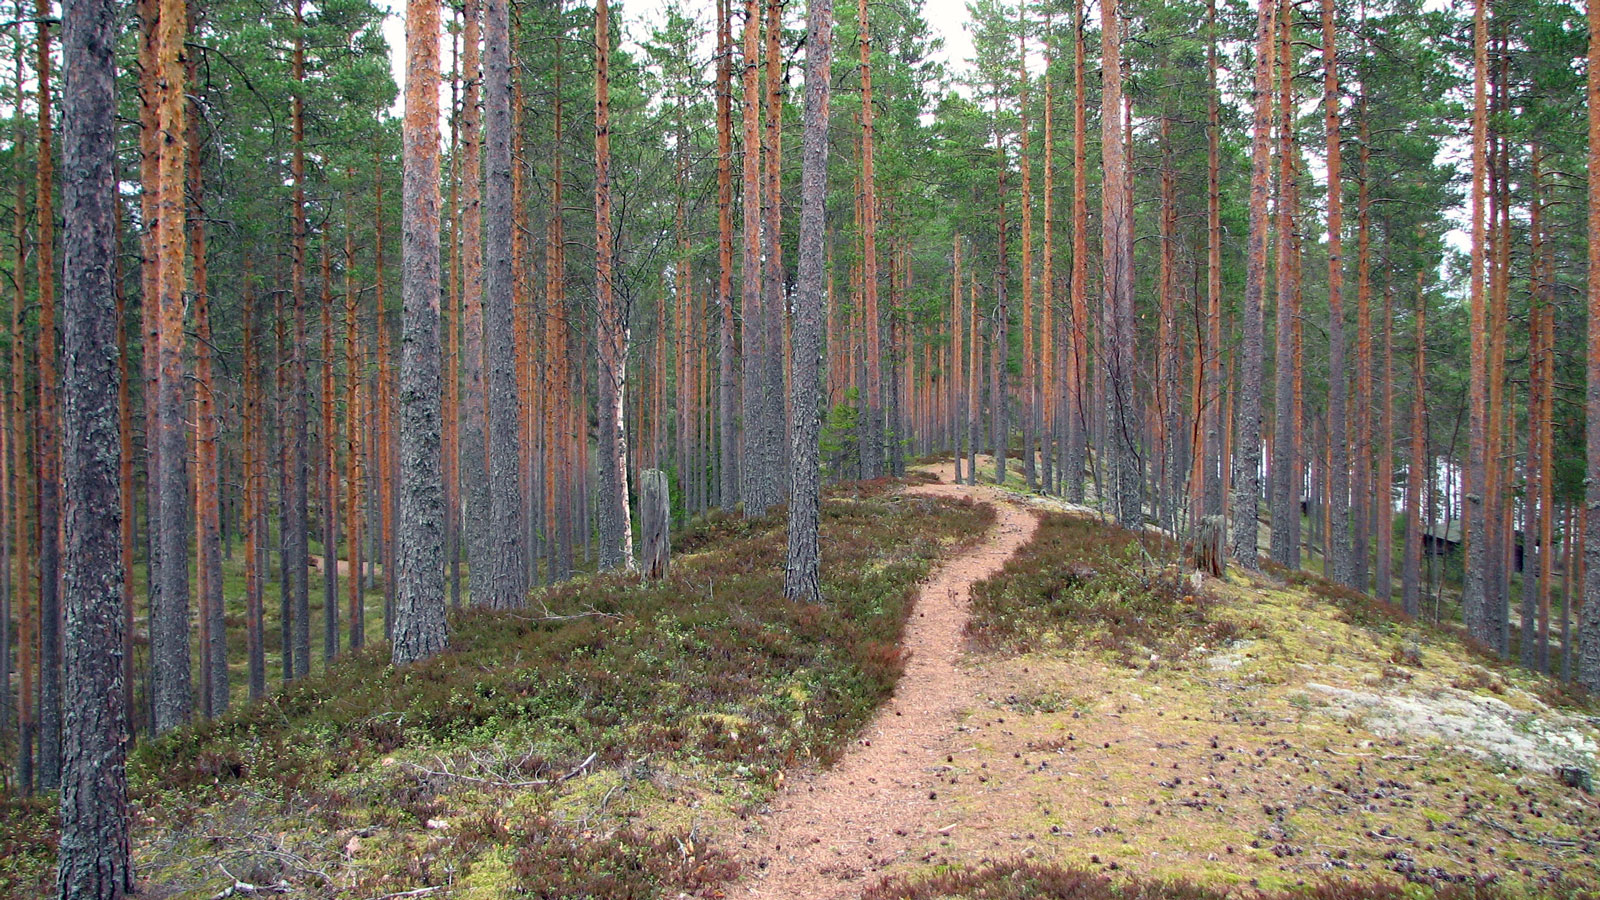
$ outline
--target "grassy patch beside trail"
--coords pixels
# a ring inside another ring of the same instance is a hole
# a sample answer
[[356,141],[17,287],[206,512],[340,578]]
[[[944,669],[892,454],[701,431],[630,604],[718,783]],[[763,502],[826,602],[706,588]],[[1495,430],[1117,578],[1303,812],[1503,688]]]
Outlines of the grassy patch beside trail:
[[[781,598],[785,521],[777,516],[751,521],[715,513],[678,533],[672,577],[657,585],[623,577],[590,577],[536,593],[529,609],[511,613],[466,612],[452,618],[450,651],[402,672],[387,666],[387,646],[373,646],[256,704],[137,747],[131,764],[136,869],[153,897],[209,897],[238,879],[259,885],[287,881],[299,896],[364,898],[447,884],[450,898],[676,896],[711,889],[734,874],[732,863],[703,835],[722,831],[772,791],[787,764],[835,757],[891,690],[902,664],[897,644],[915,587],[939,557],[984,532],[993,512],[970,504],[897,496],[887,480],[833,490],[823,507],[823,605],[791,604]],[[54,816],[45,804],[8,800],[0,809],[0,896],[27,896],[50,883]]]
[[[954,867],[929,875],[889,878],[863,895],[863,900],[1513,900],[1521,896],[1491,884],[1446,885],[1433,888],[1365,881],[1326,881],[1308,887],[1272,891],[1221,889],[1183,881],[1120,879],[1083,869],[1026,861],[1005,861],[974,867]],[[1593,899],[1594,894],[1572,894],[1572,900]]]
[[1129,659],[1148,652],[1225,641],[1236,636],[1238,626],[1209,616],[1211,602],[1204,593],[1195,592],[1183,572],[1165,563],[1177,552],[1169,541],[1152,535],[1140,535],[1078,515],[1053,513],[1043,515],[1036,539],[1009,561],[998,575],[974,586],[969,637],[982,649],[1024,653],[1052,648],[1097,647]]
[[[1302,572],[1245,573],[1236,569],[1196,591],[1170,543],[1069,514],[1046,516],[1039,540],[976,590],[972,631],[981,701],[965,724],[970,751],[955,756],[940,788],[957,822],[873,898],[891,898],[1185,898],[1482,898],[1488,900],[1585,896],[1600,886],[1600,807],[1562,771],[1600,772],[1600,736],[1593,698],[1488,655],[1451,628],[1410,620],[1393,606]],[[1002,858],[1023,860],[1013,867],[987,865]]]

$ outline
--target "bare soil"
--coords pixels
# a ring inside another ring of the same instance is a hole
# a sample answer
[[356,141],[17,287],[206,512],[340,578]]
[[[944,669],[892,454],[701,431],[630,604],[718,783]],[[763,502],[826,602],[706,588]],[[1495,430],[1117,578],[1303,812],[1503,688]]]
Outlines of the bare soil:
[[771,802],[768,813],[750,827],[743,853],[745,877],[729,894],[814,900],[858,896],[884,869],[938,838],[954,817],[953,798],[939,793],[942,777],[964,745],[961,720],[979,695],[970,673],[960,665],[971,585],[996,573],[1013,553],[1033,539],[1037,517],[995,489],[948,484],[954,470],[948,465],[935,471],[947,482],[916,487],[911,492],[933,496],[975,498],[996,506],[996,522],[978,546],[941,566],[920,592],[905,634],[906,667],[896,692],[842,760],[826,771],[806,773],[787,784]]

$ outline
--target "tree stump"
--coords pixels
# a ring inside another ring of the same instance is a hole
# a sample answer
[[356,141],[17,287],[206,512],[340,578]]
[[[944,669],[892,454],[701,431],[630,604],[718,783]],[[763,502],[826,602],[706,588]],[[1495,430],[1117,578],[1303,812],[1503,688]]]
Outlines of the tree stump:
[[670,552],[670,497],[668,476],[663,470],[649,469],[642,472],[640,482],[640,508],[642,547],[641,568],[646,579],[657,580],[665,577],[668,571]]
[[1195,535],[1193,563],[1196,569],[1212,577],[1220,578],[1224,576],[1226,564],[1224,545],[1225,524],[1222,516],[1205,516],[1200,521]]

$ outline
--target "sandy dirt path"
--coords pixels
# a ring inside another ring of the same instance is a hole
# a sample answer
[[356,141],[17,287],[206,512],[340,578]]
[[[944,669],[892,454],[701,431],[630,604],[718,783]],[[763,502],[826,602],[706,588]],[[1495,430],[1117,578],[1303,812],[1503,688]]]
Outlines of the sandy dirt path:
[[755,828],[743,854],[745,876],[729,895],[792,900],[825,900],[858,896],[877,871],[893,863],[952,821],[938,794],[938,773],[948,768],[947,758],[960,751],[957,716],[977,703],[974,681],[960,665],[971,585],[997,572],[1008,558],[1031,539],[1038,525],[1036,516],[992,488],[951,485],[952,465],[933,470],[946,482],[916,487],[911,493],[945,497],[968,497],[995,504],[997,520],[978,546],[944,563],[921,589],[903,640],[910,657],[895,693],[844,757],[832,768],[795,779],[780,792]]

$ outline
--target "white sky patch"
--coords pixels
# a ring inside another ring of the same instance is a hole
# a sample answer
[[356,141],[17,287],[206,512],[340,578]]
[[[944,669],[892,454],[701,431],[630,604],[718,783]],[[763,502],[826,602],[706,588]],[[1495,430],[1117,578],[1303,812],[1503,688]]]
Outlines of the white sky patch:
[[[943,39],[943,46],[932,54],[953,75],[965,72],[974,53],[970,28],[970,17],[965,0],[926,0],[923,13],[933,36]],[[390,52],[390,68],[396,84],[401,88],[391,109],[393,115],[402,117],[404,108],[405,50],[404,0],[376,0],[378,6],[387,10],[388,15],[382,27]],[[622,26],[625,46],[637,49],[637,40],[648,34],[651,28],[664,22],[669,0],[634,0],[615,4]],[[451,64],[449,40],[441,41],[441,63],[447,73]],[[441,88],[441,110],[447,103],[447,86]]]

